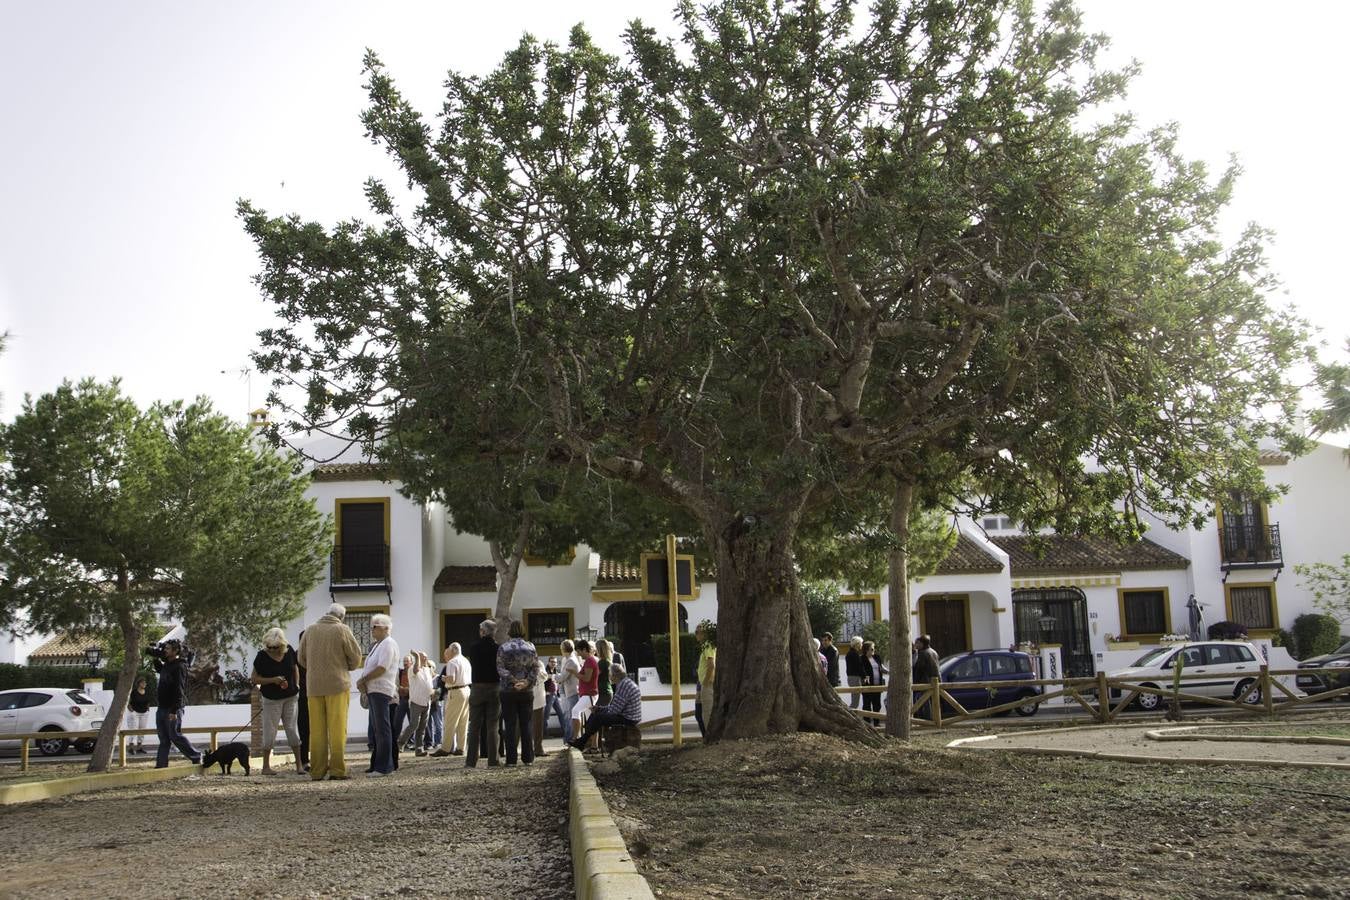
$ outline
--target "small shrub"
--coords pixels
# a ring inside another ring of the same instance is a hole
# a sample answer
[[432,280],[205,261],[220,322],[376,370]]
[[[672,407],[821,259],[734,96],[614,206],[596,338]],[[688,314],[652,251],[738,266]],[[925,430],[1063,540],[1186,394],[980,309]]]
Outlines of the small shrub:
[[1246,626],[1240,623],[1229,621],[1221,621],[1208,626],[1207,635],[1210,640],[1229,640],[1246,639],[1248,635],[1248,630]]
[[1316,613],[1306,613],[1297,617],[1294,622],[1292,632],[1295,648],[1292,654],[1298,659],[1306,659],[1332,652],[1339,646],[1339,622],[1329,615]]
[[[679,635],[681,663],[681,683],[695,684],[697,678],[697,666],[701,648],[692,633],[683,633]],[[655,660],[655,667],[662,682],[671,683],[671,666],[670,635],[666,634],[652,634],[651,639]]]
[[845,624],[846,612],[840,596],[840,586],[832,582],[802,582],[801,593],[806,604],[812,636],[818,638],[828,631],[837,638],[841,633]]

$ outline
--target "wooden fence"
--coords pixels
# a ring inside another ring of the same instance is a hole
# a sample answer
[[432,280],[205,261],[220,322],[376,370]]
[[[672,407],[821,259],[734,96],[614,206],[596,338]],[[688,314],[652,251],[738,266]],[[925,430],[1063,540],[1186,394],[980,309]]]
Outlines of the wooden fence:
[[[99,730],[74,732],[58,731],[47,731],[4,735],[3,740],[18,740],[20,744],[20,771],[29,771],[30,742],[57,739],[73,741],[86,738],[98,738]],[[250,727],[248,722],[241,726],[192,726],[179,729],[183,734],[209,734],[209,749],[214,750],[218,747],[220,733],[226,731],[242,732]],[[117,758],[119,767],[125,768],[127,764],[126,738],[130,736],[143,735],[157,735],[156,729],[125,729],[118,732]]]
[[[1346,676],[1345,668],[1333,668],[1273,670],[1263,665],[1231,698],[1210,696],[1183,690],[1186,682],[1217,680],[1214,673],[1182,673],[1179,677],[1170,675],[1148,680],[1109,677],[1103,671],[1090,678],[1038,679],[1012,681],[930,682],[914,687],[912,726],[940,728],[946,725],[998,715],[1032,702],[1041,703],[1067,697],[1092,721],[1105,724],[1113,721],[1141,695],[1157,695],[1160,699],[1159,712],[1174,701],[1198,703],[1272,717],[1300,707],[1350,696],[1350,685],[1310,695],[1299,695],[1277,678],[1301,675]],[[986,689],[993,692],[1034,686],[1043,689],[1041,694],[970,711],[951,695],[950,690]],[[888,686],[836,687],[837,694],[885,693]],[[855,709],[863,717],[884,721],[888,714]],[[1177,687],[1152,685],[1156,681],[1179,683]],[[1112,690],[1119,693],[1118,701],[1111,700]]]

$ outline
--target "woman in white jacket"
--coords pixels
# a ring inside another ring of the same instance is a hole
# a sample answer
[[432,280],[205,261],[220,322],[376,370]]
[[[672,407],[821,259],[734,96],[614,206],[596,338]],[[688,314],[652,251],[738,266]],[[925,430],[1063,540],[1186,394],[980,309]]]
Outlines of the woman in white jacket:
[[409,698],[410,711],[407,724],[396,745],[403,748],[411,737],[414,741],[416,756],[426,756],[424,741],[432,695],[434,690],[433,667],[425,654],[416,650],[411,656],[413,660],[408,672]]

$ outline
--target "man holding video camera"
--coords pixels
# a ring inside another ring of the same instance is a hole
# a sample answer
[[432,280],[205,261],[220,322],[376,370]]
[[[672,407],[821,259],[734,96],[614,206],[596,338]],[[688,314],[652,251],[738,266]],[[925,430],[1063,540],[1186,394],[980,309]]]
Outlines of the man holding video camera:
[[195,765],[200,765],[201,755],[181,732],[183,715],[187,702],[187,684],[188,680],[187,663],[182,657],[182,645],[177,639],[170,639],[157,646],[149,647],[147,652],[154,657],[154,667],[158,675],[156,726],[158,737],[156,768],[167,767],[171,743]]

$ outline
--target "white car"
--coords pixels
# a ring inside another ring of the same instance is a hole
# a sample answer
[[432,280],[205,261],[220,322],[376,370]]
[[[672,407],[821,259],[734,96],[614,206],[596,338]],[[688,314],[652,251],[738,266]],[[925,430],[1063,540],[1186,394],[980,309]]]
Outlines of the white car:
[[[59,737],[55,733],[98,730],[103,724],[105,709],[78,689],[56,688],[23,688],[0,692],[0,745],[18,745],[18,741],[8,735],[50,731],[54,733],[51,738],[39,739],[34,742],[43,755],[55,756],[63,753],[71,746],[72,740]],[[91,752],[95,742],[93,738],[80,738],[74,742],[78,752]]]
[[[1108,673],[1108,677],[1148,687],[1170,690],[1173,683],[1174,667],[1179,656],[1183,659],[1182,672],[1184,676],[1210,676],[1206,678],[1183,678],[1179,689],[1184,693],[1235,699],[1258,679],[1262,658],[1256,646],[1244,641],[1205,641],[1171,645],[1149,650],[1129,667]],[[1141,710],[1150,711],[1160,708],[1166,701],[1160,695],[1140,693],[1134,702]],[[1259,704],[1262,700],[1260,687],[1256,686],[1245,698],[1246,703]],[[1111,687],[1112,699],[1117,699],[1123,694],[1119,687]]]

